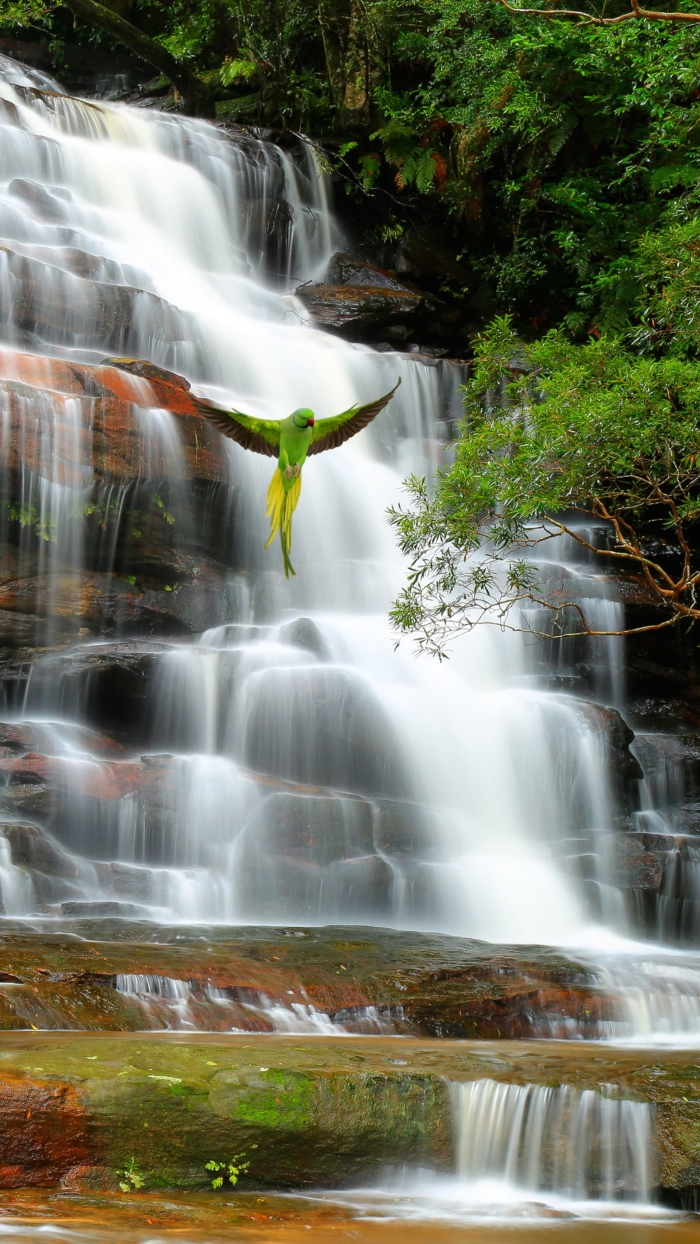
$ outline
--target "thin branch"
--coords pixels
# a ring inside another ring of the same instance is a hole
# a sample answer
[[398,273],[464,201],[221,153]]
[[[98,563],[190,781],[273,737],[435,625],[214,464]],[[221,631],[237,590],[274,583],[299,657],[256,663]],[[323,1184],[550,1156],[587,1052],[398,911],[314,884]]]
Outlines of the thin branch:
[[590,25],[603,26],[614,25],[631,20],[639,19],[658,21],[700,23],[700,13],[691,13],[648,10],[641,8],[637,0],[630,0],[632,10],[616,17],[603,17],[576,10],[528,8],[513,5],[507,0],[495,0],[503,7],[513,14],[524,14],[552,19],[562,18],[573,19],[580,25]]

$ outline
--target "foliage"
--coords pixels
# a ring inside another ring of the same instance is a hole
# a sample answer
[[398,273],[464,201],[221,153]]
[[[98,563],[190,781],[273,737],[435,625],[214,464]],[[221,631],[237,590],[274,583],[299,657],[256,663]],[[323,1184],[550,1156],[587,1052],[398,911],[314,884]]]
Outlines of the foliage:
[[[328,138],[349,193],[378,237],[387,228],[404,227],[418,212],[438,226],[461,258],[465,276],[447,281],[443,292],[460,299],[473,333],[495,314],[513,313],[527,337],[563,321],[574,334],[624,328],[633,317],[638,288],[626,262],[642,233],[695,219],[700,156],[700,100],[696,87],[700,58],[699,28],[632,22],[606,29],[513,15],[488,0],[367,0],[360,6],[345,0],[228,0],[130,0],[129,19],[209,84],[222,115],[305,129]],[[109,37],[78,20],[54,0],[0,0],[0,26],[15,33],[44,24],[60,66],[60,47],[80,40],[114,46]],[[357,65],[371,63],[366,101],[356,98]]]
[[24,504],[11,500],[5,500],[2,504],[11,522],[16,523],[23,529],[30,528],[38,538],[46,542],[55,542],[56,538],[55,532],[57,524],[55,520],[43,516],[40,510],[34,504]]
[[221,1188],[226,1180],[233,1186],[237,1184],[239,1177],[249,1169],[250,1161],[242,1161],[246,1154],[238,1154],[226,1162],[211,1160],[205,1164],[205,1169],[214,1174],[210,1184],[214,1190]]
[[125,1166],[116,1172],[120,1189],[125,1193],[140,1189],[144,1186],[146,1178],[145,1174],[139,1167],[133,1155],[125,1164]]
[[[596,633],[577,600],[567,594],[566,581],[551,574],[551,562],[541,561],[542,545],[564,533],[604,564],[635,576],[651,601],[662,608],[660,618],[642,629],[655,629],[699,616],[700,554],[696,546],[700,515],[700,364],[669,352],[659,357],[640,355],[620,339],[608,335],[579,346],[557,329],[530,345],[519,341],[508,318],[497,319],[478,344],[473,375],[465,389],[466,417],[453,466],[439,473],[435,493],[430,496],[424,479],[407,481],[413,506],[391,511],[402,549],[411,559],[407,585],[392,610],[392,622],[399,631],[416,633],[421,648],[444,656],[448,639],[485,621],[546,634]],[[596,520],[610,535],[599,544],[591,529]]]

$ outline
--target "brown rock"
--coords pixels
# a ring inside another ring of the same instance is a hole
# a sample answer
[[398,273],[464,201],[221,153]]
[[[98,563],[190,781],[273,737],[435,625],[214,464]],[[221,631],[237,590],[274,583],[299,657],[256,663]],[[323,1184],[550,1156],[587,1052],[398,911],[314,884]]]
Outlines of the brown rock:
[[345,286],[382,288],[419,293],[415,289],[411,289],[394,274],[376,266],[354,258],[343,252],[335,252],[329,263],[324,283],[333,286]]
[[88,1138],[84,1111],[78,1091],[71,1085],[52,1079],[47,1082],[27,1076],[4,1074],[0,1081],[0,1187],[6,1188],[56,1183],[72,1167],[83,1164],[92,1156],[92,1146]]
[[[189,386],[182,378],[155,368],[148,380],[135,369],[149,366],[131,360],[131,367],[102,365],[95,367],[0,348],[0,400],[8,411],[4,466],[8,470],[27,469],[40,475],[50,472],[55,481],[80,488],[109,479],[129,481],[145,477],[196,478],[219,482],[229,482],[228,461],[219,436],[197,411],[187,392]],[[148,443],[144,434],[145,411],[156,406],[176,415],[182,459],[173,459],[164,443]],[[53,429],[52,458],[49,462],[41,438],[42,422],[50,417]],[[82,427],[76,431],[72,399],[80,397],[84,413]],[[51,412],[46,401],[46,390],[51,393]]]
[[312,318],[319,326],[352,339],[391,325],[401,323],[414,317],[424,308],[425,300],[421,294],[399,287],[310,284],[298,288],[296,294],[305,305]]

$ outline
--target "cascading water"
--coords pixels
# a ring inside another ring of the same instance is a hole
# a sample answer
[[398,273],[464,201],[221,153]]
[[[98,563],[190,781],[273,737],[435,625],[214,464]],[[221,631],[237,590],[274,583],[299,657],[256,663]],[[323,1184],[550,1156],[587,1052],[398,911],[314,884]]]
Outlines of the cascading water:
[[653,1179],[651,1165],[651,1122],[649,1106],[591,1090],[580,1092],[565,1085],[555,1089],[536,1085],[519,1086],[486,1080],[452,1086],[457,1134],[457,1172],[460,1180],[485,1185],[482,1195],[493,1197],[493,1182],[500,1181],[533,1196],[546,1191],[577,1202],[592,1199],[648,1202]]
[[[615,864],[613,821],[620,816],[619,717],[568,692],[581,690],[581,650],[562,648],[554,670],[539,646],[485,627],[458,643],[448,665],[415,661],[405,645],[395,653],[385,614],[404,572],[384,515],[407,471],[430,469],[425,450],[459,409],[460,368],[350,344],[313,329],[293,287],[322,276],[338,237],[311,147],[288,150],[199,122],[103,103],[80,103],[4,59],[0,65],[0,297],[2,460],[0,503],[0,628],[15,656],[3,668],[4,718],[23,723],[24,755],[5,762],[4,816],[41,821],[55,870],[19,869],[3,844],[0,877],[7,914],[75,914],[75,904],[122,903],[143,918],[250,923],[369,923],[441,931],[506,943],[605,944],[605,926],[625,935],[633,925]],[[362,437],[307,464],[295,528],[296,580],[281,577],[277,547],[263,553],[269,463],[165,411],[149,378],[101,366],[106,355],[140,358],[184,376],[202,395],[274,418],[303,403],[324,417],[404,382],[388,409]],[[608,583],[560,545],[547,573],[575,578],[607,630],[622,614]],[[589,680],[606,703],[623,703],[618,640],[588,648]],[[185,1009],[192,1002],[151,985],[124,990],[144,1007]],[[130,410],[128,429],[111,425],[117,396]],[[652,1032],[674,1024],[668,1007]],[[299,1011],[298,1024],[323,1023]]]
[[[374,434],[307,471],[295,532],[298,579],[288,586],[262,553],[267,466],[227,446],[230,534],[239,566],[219,626],[194,643],[164,645],[150,671],[152,714],[145,740],[151,751],[173,752],[160,817],[135,794],[99,808],[74,781],[49,826],[68,851],[148,868],[151,905],[162,915],[256,921],[348,919],[436,927],[498,939],[562,941],[587,922],[585,890],[556,861],[562,822],[586,834],[605,823],[604,760],[575,704],[531,691],[503,691],[503,675],[524,672],[520,647],[483,632],[444,671],[417,666],[405,651],[394,656],[383,615],[402,573],[383,515],[404,470],[420,464],[420,447],[456,382],[450,370],[345,344],[299,324],[300,303],[270,287],[318,275],[330,255],[333,231],[323,185],[308,148],[293,157],[249,139],[237,145],[209,125],[40,94],[9,73],[1,90],[6,101],[4,192],[0,199],[0,234],[4,237],[6,341],[86,362],[120,350],[185,373],[201,390],[268,415],[308,402],[322,415],[386,389],[400,371],[404,387]],[[128,557],[105,537],[122,512],[133,530],[153,498],[176,522],[176,540],[200,540],[203,520],[188,489],[175,421],[137,391],[144,480],[129,496],[60,479],[60,461],[75,464],[93,415],[84,398],[61,402],[59,433],[48,416],[39,432],[43,457],[29,472],[21,501],[40,536],[40,616],[53,626],[55,593],[67,565],[77,574],[98,561],[104,573]],[[48,656],[32,665],[22,706],[24,717],[89,716],[89,678],[70,677],[65,658]],[[274,273],[250,220],[274,199],[288,203],[291,223]],[[84,510],[103,506],[98,550],[84,547]],[[117,285],[125,328],[107,328],[102,307]],[[311,620],[295,630],[276,621],[303,611]],[[150,481],[168,481],[167,503]],[[117,618],[112,634],[128,633]]]

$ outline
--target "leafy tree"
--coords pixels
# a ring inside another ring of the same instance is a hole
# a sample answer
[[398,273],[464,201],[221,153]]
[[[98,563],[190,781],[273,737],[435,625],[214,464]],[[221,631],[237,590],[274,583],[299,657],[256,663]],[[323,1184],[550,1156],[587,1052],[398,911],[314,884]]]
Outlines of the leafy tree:
[[[483,622],[550,635],[610,634],[594,629],[566,579],[538,560],[544,545],[565,534],[605,567],[636,579],[659,610],[659,619],[637,629],[657,629],[700,618],[700,465],[700,364],[671,350],[659,357],[638,354],[620,339],[608,335],[579,346],[555,329],[533,344],[522,344],[508,318],[497,319],[478,343],[473,375],[466,387],[466,419],[453,466],[440,472],[432,496],[424,479],[407,481],[413,506],[392,510],[391,518],[410,563],[407,584],[390,615],[397,630],[416,635],[420,648],[443,656],[450,638]],[[590,528],[603,527],[604,537],[598,541]]]

